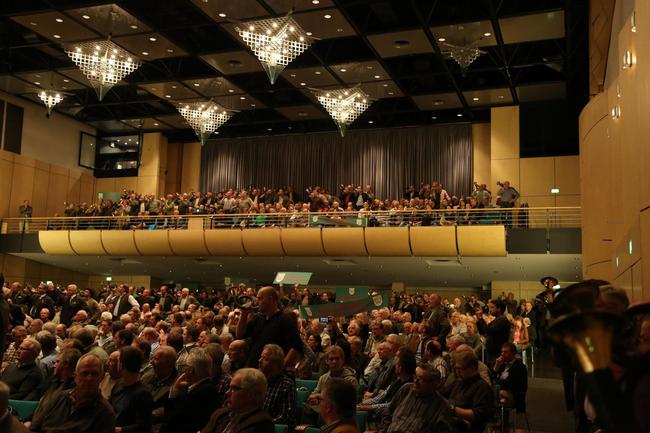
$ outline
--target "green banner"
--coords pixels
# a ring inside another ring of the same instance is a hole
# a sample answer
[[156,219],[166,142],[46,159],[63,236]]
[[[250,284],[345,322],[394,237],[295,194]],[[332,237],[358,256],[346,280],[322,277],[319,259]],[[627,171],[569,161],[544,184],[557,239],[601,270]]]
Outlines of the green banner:
[[350,316],[358,313],[365,312],[375,309],[382,308],[388,304],[388,300],[383,294],[379,294],[372,296],[368,296],[349,298],[343,302],[339,302],[304,306],[300,306],[300,313],[302,318],[309,319],[332,316],[335,317]]
[[278,272],[274,280],[274,284],[284,284],[289,285],[296,284],[307,285],[313,273],[305,272]]
[[336,301],[346,301],[351,298],[356,298],[368,296],[369,292],[369,287],[336,287]]

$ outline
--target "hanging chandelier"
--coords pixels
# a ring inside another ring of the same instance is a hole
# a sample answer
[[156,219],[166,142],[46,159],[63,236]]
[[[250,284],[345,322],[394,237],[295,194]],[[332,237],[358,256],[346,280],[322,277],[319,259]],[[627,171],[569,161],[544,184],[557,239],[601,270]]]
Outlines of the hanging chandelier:
[[487,53],[474,46],[460,46],[447,43],[442,43],[443,48],[442,53],[448,56],[454,60],[460,67],[463,73],[480,55]]
[[194,130],[202,145],[203,146],[211,134],[232,117],[232,113],[215,103],[211,101],[209,102],[181,103],[177,105],[177,110],[190,125]]
[[141,61],[111,41],[110,38],[105,41],[93,41],[74,45],[64,49],[73,62],[79,67],[97,93],[100,102],[108,91],[125,77],[133,72],[142,65]]
[[63,100],[65,96],[60,92],[53,90],[43,90],[38,93],[39,97],[44,104],[47,108],[47,116],[48,118],[51,114],[53,107]]
[[236,27],[238,34],[255,55],[261,63],[270,80],[271,84],[275,83],[276,79],[286,66],[302,53],[308,49],[311,43],[311,39],[292,17],[288,15],[284,17],[268,19],[245,23],[240,27]]
[[336,124],[343,138],[347,129],[372,103],[368,95],[356,87],[355,89],[320,90],[316,89],[312,90],[317,99],[330,115]]

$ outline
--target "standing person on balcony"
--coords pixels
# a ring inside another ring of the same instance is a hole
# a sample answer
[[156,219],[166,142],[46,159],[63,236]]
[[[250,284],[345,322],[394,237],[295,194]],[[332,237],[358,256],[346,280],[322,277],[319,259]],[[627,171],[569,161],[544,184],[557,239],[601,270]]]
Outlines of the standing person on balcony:
[[19,215],[22,219],[19,223],[19,232],[23,233],[29,230],[29,219],[31,219],[33,210],[29,200],[24,200],[23,204],[19,206]]
[[[497,185],[501,186],[501,188],[497,194],[497,201],[498,205],[502,208],[514,208],[516,200],[520,197],[519,193],[515,188],[511,187],[510,182],[506,180],[503,183],[497,182]],[[505,223],[506,227],[512,227],[512,215],[510,211],[507,211],[505,215]]]

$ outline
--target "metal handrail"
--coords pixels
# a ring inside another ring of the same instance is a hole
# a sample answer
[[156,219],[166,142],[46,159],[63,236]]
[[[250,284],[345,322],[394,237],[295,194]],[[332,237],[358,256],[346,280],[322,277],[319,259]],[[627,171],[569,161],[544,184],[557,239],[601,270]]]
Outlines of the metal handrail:
[[52,230],[99,230],[160,229],[183,230],[190,228],[217,229],[230,228],[296,227],[383,227],[447,225],[505,225],[506,227],[533,228],[581,227],[581,207],[539,207],[537,208],[485,208],[481,209],[425,210],[417,209],[377,211],[265,213],[232,213],[180,215],[63,217],[0,218],[0,232],[6,234]]

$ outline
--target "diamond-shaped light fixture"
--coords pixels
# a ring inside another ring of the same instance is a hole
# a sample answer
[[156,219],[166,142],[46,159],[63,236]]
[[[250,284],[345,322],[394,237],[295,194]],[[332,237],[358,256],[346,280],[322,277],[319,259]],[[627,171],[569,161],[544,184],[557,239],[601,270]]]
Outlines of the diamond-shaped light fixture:
[[100,102],[108,91],[122,79],[140,67],[142,63],[139,59],[112,42],[110,39],[103,41],[94,41],[77,44],[69,47],[65,47],[65,51],[72,60],[81,70],[87,78],[97,94]]
[[52,108],[64,99],[65,95],[58,91],[54,90],[42,90],[37,94],[41,100],[47,108],[47,117],[51,116]]
[[249,47],[262,64],[272,84],[274,84],[277,78],[284,68],[302,53],[308,49],[311,43],[311,39],[292,17],[288,15],[280,18],[267,19],[244,23],[236,29],[241,38]]
[[177,105],[177,109],[194,130],[202,145],[204,145],[209,136],[232,117],[232,113],[215,103],[211,101],[208,102],[181,103]]
[[372,102],[366,93],[357,88],[351,89],[321,90],[312,90],[318,100],[334,120],[339,130],[343,138],[347,129],[355,120],[359,116],[369,107]]
[[460,67],[463,74],[471,64],[481,55],[487,53],[474,46],[463,46],[446,43],[442,43],[442,53],[453,59]]

